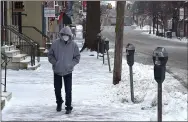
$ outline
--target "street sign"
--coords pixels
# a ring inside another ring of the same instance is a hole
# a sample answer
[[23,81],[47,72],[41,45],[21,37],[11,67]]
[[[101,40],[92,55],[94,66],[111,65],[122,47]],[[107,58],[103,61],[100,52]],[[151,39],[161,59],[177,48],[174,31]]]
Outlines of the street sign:
[[55,17],[55,8],[44,8],[44,17]]
[[55,17],[55,1],[45,1],[44,10],[44,17]]

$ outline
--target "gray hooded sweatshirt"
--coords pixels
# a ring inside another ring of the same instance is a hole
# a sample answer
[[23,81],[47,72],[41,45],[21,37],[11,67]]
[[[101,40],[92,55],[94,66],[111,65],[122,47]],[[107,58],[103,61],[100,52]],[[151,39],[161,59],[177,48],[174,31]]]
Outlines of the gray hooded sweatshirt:
[[50,49],[48,53],[48,59],[51,64],[52,64],[52,68],[55,74],[57,74],[61,76],[68,75],[66,74],[72,73],[73,70],[75,65],[79,63],[80,59],[80,54],[79,49],[76,43],[72,39],[72,34],[71,30],[67,25],[66,27],[61,29],[59,33],[61,34],[61,33],[65,34],[70,35],[69,39],[66,44],[65,41],[59,38],[55,40],[52,44]]

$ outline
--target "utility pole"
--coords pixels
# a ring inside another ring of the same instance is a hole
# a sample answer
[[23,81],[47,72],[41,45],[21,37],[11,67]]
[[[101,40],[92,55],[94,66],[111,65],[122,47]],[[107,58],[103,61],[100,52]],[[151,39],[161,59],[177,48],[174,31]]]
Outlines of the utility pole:
[[126,1],[117,1],[116,12],[117,12],[116,21],[116,25],[115,34],[116,32],[115,45],[114,59],[114,63],[113,80],[113,84],[115,85],[119,83],[120,80],[121,82],[121,78],[122,64],[122,60],[123,44],[123,40],[124,24],[124,13]]

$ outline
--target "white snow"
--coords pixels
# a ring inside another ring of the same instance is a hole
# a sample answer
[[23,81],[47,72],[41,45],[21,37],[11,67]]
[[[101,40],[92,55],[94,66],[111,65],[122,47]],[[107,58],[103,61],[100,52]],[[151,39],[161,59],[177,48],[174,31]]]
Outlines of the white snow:
[[[103,31],[106,32],[115,32],[115,30],[116,26],[104,26]],[[128,33],[131,29],[132,31],[132,26],[124,26],[124,33]]]
[[48,53],[48,49],[45,49],[44,53]]
[[36,59],[35,64],[36,65],[31,66],[31,64],[28,64],[28,69],[32,68],[36,68],[36,67],[40,66],[40,61],[39,63]]
[[[142,28],[139,27],[141,26],[138,26],[134,29],[137,30],[146,30],[146,31],[150,29],[150,27],[151,26],[147,25]],[[152,27],[151,28],[152,30]]]
[[29,56],[27,57],[25,57],[27,58],[19,62],[25,63],[29,63],[31,61],[31,57]]
[[[178,37],[173,37],[172,39],[164,37],[156,36],[156,34],[151,34],[153,33],[149,34],[150,26],[148,25],[146,25],[142,28],[141,28],[138,26],[134,29],[138,31],[143,31],[142,34],[150,36],[153,38],[160,39],[167,41],[171,41],[178,42],[187,43],[188,42],[188,38],[184,37],[181,39],[176,38]],[[162,29],[159,29],[159,32],[162,32]],[[153,27],[151,27],[151,31],[153,31]],[[155,32],[157,30],[155,27]]]
[[45,48],[44,47],[40,47],[39,49],[44,50]]
[[171,38],[172,39],[169,38],[157,36],[154,34],[150,34],[147,32],[142,32],[142,34],[150,36],[153,38],[165,40],[170,41],[178,42],[187,43],[188,42],[188,38],[184,37],[181,39],[179,39],[175,37]]
[[[64,108],[62,112],[56,112],[55,94],[53,84],[53,74],[51,65],[46,57],[41,57],[41,65],[36,71],[24,70],[15,71],[13,70],[8,70],[7,86],[7,90],[12,93],[12,98],[5,107],[2,112],[2,120],[5,121],[59,121],[95,121],[99,120],[110,121],[147,121],[156,120],[157,110],[156,102],[157,84],[153,77],[153,66],[146,65],[135,63],[133,67],[134,77],[134,86],[135,96],[137,103],[133,104],[130,100],[129,74],[129,70],[125,59],[123,59],[122,81],[117,85],[113,85],[112,82],[113,74],[108,72],[108,65],[106,65],[106,59],[104,66],[102,63],[102,58],[97,59],[96,52],[85,51],[81,53],[81,61],[75,68],[73,75],[73,108],[74,106],[73,112],[69,115],[64,115]],[[187,121],[187,90],[182,87],[180,83],[169,74],[166,72],[166,78],[163,84],[163,121]],[[62,91],[63,99],[64,97],[64,86]],[[111,59],[112,69],[113,67],[113,59]],[[89,55],[94,54],[94,57]]]
[[[148,31],[148,33],[151,27],[151,31],[153,31],[153,27],[151,26],[150,28],[150,25],[145,25],[145,27],[144,25],[141,29],[140,26],[138,26],[134,29],[136,30],[143,31]],[[158,31],[161,32],[162,32],[162,29],[159,28]],[[157,31],[156,27],[155,30],[156,31]]]
[[83,29],[82,25],[77,25],[76,28],[78,30],[82,30]]
[[135,22],[132,26],[136,27],[137,25]]

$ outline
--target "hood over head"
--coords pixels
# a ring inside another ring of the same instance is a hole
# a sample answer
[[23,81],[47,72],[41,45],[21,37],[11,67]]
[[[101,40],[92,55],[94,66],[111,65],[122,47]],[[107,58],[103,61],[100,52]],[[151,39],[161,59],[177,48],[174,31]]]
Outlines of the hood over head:
[[73,35],[71,30],[69,26],[65,26],[67,27],[62,28],[59,33],[61,34],[65,34],[71,36],[72,38],[72,34]]
[[62,39],[62,34],[64,34],[70,36],[70,39],[68,40],[72,39],[73,35],[71,30],[69,26],[66,26],[60,30],[59,35],[60,39]]

